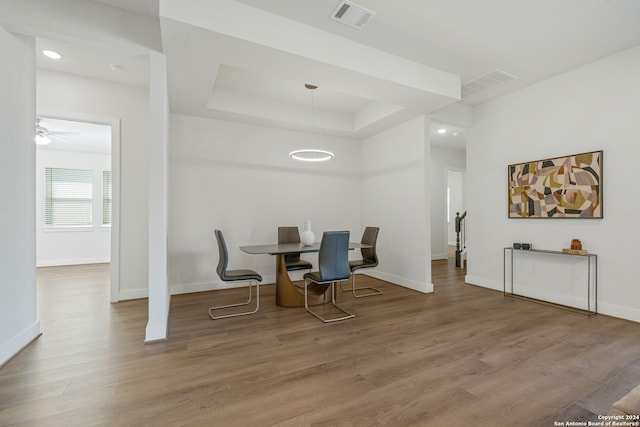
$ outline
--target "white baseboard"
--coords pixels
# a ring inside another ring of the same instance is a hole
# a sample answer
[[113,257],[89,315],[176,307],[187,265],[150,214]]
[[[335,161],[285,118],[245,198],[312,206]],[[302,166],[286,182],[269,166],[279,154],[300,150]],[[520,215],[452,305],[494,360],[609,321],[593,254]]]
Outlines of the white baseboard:
[[40,324],[38,320],[16,335],[0,346],[0,367],[1,367],[24,348],[41,335]]
[[[638,308],[609,303],[599,300],[597,303],[597,312],[600,314],[640,323],[640,311]],[[502,292],[503,290],[503,285],[502,281],[489,279],[477,276],[467,275],[465,278],[465,282],[471,284],[484,287]]]
[[[530,286],[522,284],[516,284],[515,293],[522,296],[552,303],[584,310],[587,310],[589,302],[586,295],[574,295],[555,292],[545,289],[536,288],[535,286]],[[595,307],[593,300],[591,300],[591,310],[593,311]]]
[[[185,284],[176,284],[170,286],[170,294],[175,295],[209,291],[234,288],[245,287],[249,285],[249,282],[224,282],[219,280],[217,281],[213,281]],[[262,285],[267,284],[271,284],[275,282],[275,275],[270,275],[268,276],[263,276]],[[291,280],[298,280],[294,276]]]
[[44,260],[37,260],[36,266],[39,267],[62,266],[71,265],[96,264],[101,263],[110,263],[110,257],[106,257],[84,258],[64,259]]
[[467,283],[499,291],[503,291],[503,282],[477,276],[469,275],[465,275],[465,283]]
[[140,289],[122,290],[118,291],[118,301],[148,298],[149,293],[147,288],[138,288]]
[[[248,286],[248,282],[229,282],[218,281],[214,282],[205,282],[185,284],[170,285],[170,295],[174,295],[194,293],[233,288],[244,287]],[[119,301],[148,298],[148,288],[138,288],[140,289],[123,290],[119,291]],[[263,277],[263,284],[273,283],[275,280],[275,276],[269,277]]]
[[[205,282],[186,284],[179,284],[171,285],[170,294],[174,295],[225,289],[248,286],[248,282],[232,283],[217,281]],[[376,270],[369,270],[365,273],[357,273],[359,274],[366,275],[424,293],[428,293],[433,292],[433,284],[429,282],[427,284],[420,282],[389,274]],[[270,284],[275,282],[275,275],[263,276],[262,284]],[[300,280],[294,276],[291,280]]]
[[414,290],[424,293],[429,293],[433,292],[433,285],[430,281],[426,283],[420,282],[402,277],[390,274],[377,270],[369,270],[365,273],[360,273],[366,275],[383,280]]
[[604,303],[598,300],[597,308],[597,312],[605,315],[635,322],[640,323],[640,310],[636,308],[625,306],[621,306],[616,304]]
[[431,259],[434,260],[441,260],[448,259],[448,254],[444,253],[434,254],[432,252]]

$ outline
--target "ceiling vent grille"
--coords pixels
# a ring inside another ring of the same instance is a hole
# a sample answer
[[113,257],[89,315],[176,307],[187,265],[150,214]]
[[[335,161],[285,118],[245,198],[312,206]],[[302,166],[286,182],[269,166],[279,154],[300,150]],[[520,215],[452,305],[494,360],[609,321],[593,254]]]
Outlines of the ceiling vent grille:
[[376,12],[369,10],[350,1],[346,1],[342,0],[336,7],[331,16],[334,19],[342,23],[350,26],[354,28],[360,29],[374,16]]
[[502,85],[510,81],[518,79],[518,77],[498,69],[496,69],[473,80],[466,83],[462,86],[462,97],[465,98],[476,94],[479,92],[494,88]]

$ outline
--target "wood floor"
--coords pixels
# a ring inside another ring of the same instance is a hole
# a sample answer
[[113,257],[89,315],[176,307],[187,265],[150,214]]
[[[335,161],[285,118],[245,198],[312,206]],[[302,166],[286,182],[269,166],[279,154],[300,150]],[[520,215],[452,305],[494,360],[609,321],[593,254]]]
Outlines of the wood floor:
[[300,308],[276,308],[273,285],[262,286],[262,307],[257,315],[211,321],[206,308],[241,296],[239,289],[172,297],[168,342],[143,345],[147,300],[108,304],[108,271],[105,265],[38,269],[39,316],[44,334],[0,369],[0,426],[295,426],[553,426],[555,421],[589,421],[606,412],[613,402],[640,382],[640,325],[600,315],[591,318],[518,299],[503,298],[502,293],[464,284],[464,273],[456,270],[451,259],[433,262],[434,293],[425,295],[370,278],[360,277],[362,284],[376,285],[385,295],[355,300],[347,293],[341,294],[342,304],[357,314],[356,319],[325,325]]

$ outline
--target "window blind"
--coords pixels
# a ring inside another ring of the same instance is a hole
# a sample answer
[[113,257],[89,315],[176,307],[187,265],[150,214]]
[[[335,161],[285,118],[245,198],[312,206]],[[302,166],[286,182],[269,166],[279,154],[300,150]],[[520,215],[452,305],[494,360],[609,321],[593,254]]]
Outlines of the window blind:
[[112,198],[112,178],[111,171],[103,171],[102,174],[102,225],[111,225]]
[[92,199],[93,187],[91,170],[86,170],[51,168],[45,168],[45,224],[53,226],[67,226],[92,225]]

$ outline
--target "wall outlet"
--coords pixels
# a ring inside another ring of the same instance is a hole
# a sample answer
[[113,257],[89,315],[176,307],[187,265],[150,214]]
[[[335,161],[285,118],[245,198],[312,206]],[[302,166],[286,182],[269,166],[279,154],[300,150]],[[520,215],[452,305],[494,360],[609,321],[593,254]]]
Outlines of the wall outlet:
[[531,264],[525,264],[524,268],[525,274],[529,275],[533,274],[533,269]]

